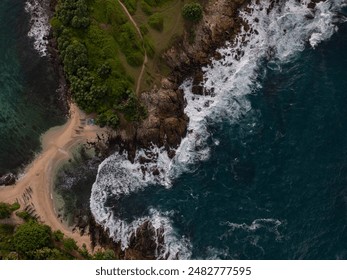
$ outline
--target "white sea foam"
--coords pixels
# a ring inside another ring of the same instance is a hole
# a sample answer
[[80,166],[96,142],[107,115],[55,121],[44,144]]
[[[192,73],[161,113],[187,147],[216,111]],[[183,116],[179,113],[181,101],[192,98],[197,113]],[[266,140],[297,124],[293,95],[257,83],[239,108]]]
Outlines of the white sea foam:
[[[204,73],[204,81],[203,85],[206,91],[205,95],[194,95],[191,90],[192,83],[189,79],[181,86],[184,91],[187,104],[185,111],[190,120],[187,134],[176,151],[176,155],[171,161],[163,148],[154,147],[149,151],[138,151],[134,164],[130,163],[125,155],[114,154],[103,162],[100,166],[96,181],[93,185],[91,199],[91,207],[95,220],[110,230],[111,235],[116,241],[120,241],[124,249],[128,246],[130,236],[139,225],[148,219],[154,223],[165,228],[165,240],[167,254],[172,258],[179,250],[185,253],[178,254],[178,258],[187,258],[189,254],[190,243],[187,239],[177,236],[171,224],[169,215],[153,210],[151,215],[137,220],[130,224],[123,221],[114,216],[111,209],[105,207],[106,198],[111,195],[115,197],[130,193],[154,184],[170,187],[173,179],[178,177],[183,172],[192,172],[195,163],[208,159],[210,151],[207,140],[210,136],[208,126],[222,119],[236,122],[251,110],[251,105],[246,96],[262,85],[257,82],[259,66],[266,61],[269,68],[276,71],[281,71],[281,64],[285,63],[294,58],[297,53],[302,51],[307,47],[316,47],[320,42],[329,38],[337,31],[336,13],[346,1],[338,0],[330,0],[318,3],[314,9],[310,9],[306,6],[310,1],[282,0],[268,11],[270,0],[263,0],[258,4],[252,3],[247,10],[240,12],[241,16],[250,28],[241,32],[234,42],[227,43],[225,47],[219,50],[222,56],[221,61],[212,60],[210,65],[203,69]],[[250,225],[243,224],[239,226],[252,230],[270,222],[266,220],[257,220]],[[140,156],[155,159],[153,163],[140,164]],[[161,172],[159,176],[153,176],[152,171],[157,169]]]
[[270,218],[265,218],[267,219],[258,219],[254,220],[251,224],[248,224],[244,223],[240,224],[229,222],[223,222],[219,224],[223,225],[227,225],[229,228],[227,232],[221,236],[221,239],[226,238],[230,235],[236,230],[242,230],[250,233],[254,233],[260,229],[264,228],[268,231],[274,234],[277,241],[281,241],[283,237],[280,233],[278,228],[283,224],[283,222],[279,220]]
[[[134,221],[130,223],[115,217],[111,209],[104,206],[105,202],[110,195],[116,198],[130,193],[145,187],[151,184],[160,184],[169,187],[171,182],[167,177],[170,161],[164,148],[152,147],[150,155],[144,151],[139,151],[135,159],[135,163],[128,162],[126,154],[115,154],[104,161],[99,167],[97,179],[92,188],[91,204],[91,209],[97,221],[110,231],[110,235],[116,242],[120,242],[123,249],[128,247],[132,235],[145,221],[149,220],[157,232],[160,228],[164,230],[162,234],[165,242],[164,247],[156,252],[157,258],[175,259],[174,258],[186,259],[190,257],[191,247],[189,240],[182,236],[177,236],[171,224],[170,219],[171,213],[166,212],[162,213],[155,209],[150,209],[150,214]],[[139,163],[141,157],[147,159],[151,159],[155,158],[155,161],[143,164]],[[159,169],[160,175],[155,177],[152,173],[155,169]],[[158,243],[157,241],[158,248],[161,248]],[[147,171],[143,172],[144,167]],[[158,239],[159,235],[154,237]]]
[[49,18],[47,13],[48,7],[48,1],[28,0],[25,4],[25,10],[30,16],[30,29],[27,35],[34,40],[34,48],[38,51],[41,56],[47,56],[47,48],[48,42],[47,38],[49,34],[50,30]]

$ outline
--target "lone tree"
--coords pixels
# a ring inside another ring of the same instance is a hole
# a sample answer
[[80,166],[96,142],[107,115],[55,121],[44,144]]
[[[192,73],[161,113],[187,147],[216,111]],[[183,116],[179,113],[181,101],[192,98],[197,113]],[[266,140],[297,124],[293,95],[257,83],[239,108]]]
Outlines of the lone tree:
[[184,18],[185,19],[193,22],[197,22],[201,20],[203,15],[203,11],[202,6],[198,3],[187,3],[189,4],[185,4],[182,11],[182,14]]

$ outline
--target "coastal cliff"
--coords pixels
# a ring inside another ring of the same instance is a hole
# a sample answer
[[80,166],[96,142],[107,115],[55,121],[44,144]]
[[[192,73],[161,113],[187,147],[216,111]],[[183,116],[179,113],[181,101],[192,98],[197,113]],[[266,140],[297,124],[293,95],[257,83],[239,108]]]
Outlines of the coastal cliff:
[[[226,0],[211,1],[201,1],[203,9],[203,15],[201,20],[197,22],[184,21],[184,29],[180,36],[175,37],[170,47],[165,49],[157,60],[167,68],[166,74],[157,73],[160,79],[142,88],[136,97],[146,112],[145,117],[131,119],[126,115],[129,111],[125,106],[115,106],[106,112],[102,110],[102,114],[116,113],[121,108],[116,119],[112,118],[117,124],[110,136],[112,140],[108,142],[107,151],[103,152],[102,159],[115,151],[121,152],[126,151],[128,159],[133,162],[136,156],[136,152],[141,149],[148,151],[147,157],[140,157],[139,163],[144,164],[156,158],[150,151],[152,146],[164,147],[170,159],[175,156],[175,150],[186,135],[189,119],[184,111],[186,102],[183,91],[180,86],[185,79],[193,78],[193,93],[198,95],[205,94],[203,86],[203,75],[201,68],[209,63],[211,58],[219,59],[219,54],[215,51],[224,45],[226,41],[230,41],[239,33],[242,23],[238,16],[238,10],[246,4],[249,0],[239,0],[231,2]],[[113,249],[120,258],[131,259],[155,259],[164,244],[163,228],[155,229],[150,221],[146,221],[136,229],[130,238],[129,246],[122,250],[119,244],[108,237],[109,233],[104,231],[103,226],[98,225],[91,217],[88,223],[78,218],[77,226],[84,232],[90,232],[93,246],[99,245]],[[76,89],[74,81],[79,78],[82,84],[86,78],[65,65],[71,61],[66,54],[68,50],[61,46],[63,40],[65,45],[71,44],[65,35],[69,32],[62,32],[60,23],[53,20],[54,37],[51,33],[49,48],[53,63],[59,71],[61,79],[61,87],[68,99],[76,99],[75,93]],[[141,166],[143,173],[149,172],[156,177],[160,174],[160,166],[148,170]],[[91,63],[82,65],[83,73],[88,76],[92,73]],[[54,10],[59,2],[55,0],[50,3],[51,10],[51,17],[55,15]],[[133,97],[125,97],[124,102],[129,104]],[[106,78],[101,76],[94,81],[98,83]],[[89,104],[87,111],[94,107]],[[92,87],[85,90],[92,92]],[[149,50],[145,49],[145,57]],[[117,95],[116,102],[120,102]],[[106,30],[104,25],[99,26]],[[156,60],[155,56],[151,59]]]
[[[140,99],[147,109],[148,114],[146,119],[140,122],[130,123],[125,124],[118,129],[117,133],[126,144],[130,160],[134,159],[136,149],[141,148],[148,148],[154,145],[161,147],[164,145],[171,158],[174,156],[174,148],[177,148],[181,141],[187,133],[187,125],[189,120],[184,112],[185,104],[183,92],[179,87],[184,80],[191,77],[193,78],[193,93],[198,94],[203,94],[204,92],[202,85],[203,74],[200,67],[209,64],[211,57],[219,58],[216,50],[224,45],[226,41],[231,41],[241,28],[242,24],[238,17],[238,10],[250,1],[246,0],[239,0],[231,2],[226,0],[218,0],[216,1],[203,1],[204,12],[202,20],[197,23],[192,23],[186,22],[185,30],[183,34],[162,56],[163,60],[172,71],[167,77],[162,78],[160,86],[154,86],[151,90],[142,92],[140,96]],[[194,32],[193,42],[191,32],[192,28]]]
[[[202,83],[203,75],[201,68],[209,63],[211,58],[218,58],[217,48],[223,47],[227,40],[232,40],[238,33],[242,25],[238,17],[238,12],[248,1],[238,1],[232,2],[225,0],[211,1],[202,1],[203,11],[203,18],[197,23],[185,22],[183,32],[161,55],[160,60],[170,71],[166,74],[161,73],[158,83],[154,82],[146,89],[142,89],[138,95],[139,102],[146,108],[146,117],[140,120],[130,121],[120,113],[119,126],[113,130],[108,146],[108,152],[104,153],[103,157],[115,153],[122,153],[126,150],[127,158],[133,163],[136,159],[141,166],[143,174],[149,173],[153,176],[160,176],[161,166],[147,167],[145,166],[155,161],[157,156],[151,149],[153,146],[162,147],[166,150],[169,158],[174,158],[175,150],[186,135],[189,119],[185,113],[186,102],[183,91],[180,87],[183,81],[189,78],[193,78],[193,93],[198,94],[205,94]],[[79,214],[81,218],[77,218],[77,227],[81,228],[81,232],[90,232],[93,246],[100,245],[104,247],[114,249],[119,258],[134,259],[153,259],[158,257],[158,253],[164,248],[164,231],[161,227],[155,228],[150,221],[146,220],[136,228],[129,238],[128,246],[122,249],[120,244],[109,237],[110,233],[104,230],[104,225],[99,225],[91,216],[88,223],[81,217],[85,214]],[[136,158],[138,150],[145,150],[145,155]],[[164,254],[161,258],[168,258]]]
[[[216,50],[224,45],[226,41],[232,40],[240,30],[242,23],[238,16],[238,11],[249,1],[243,0],[232,2],[225,0],[204,1],[204,11],[202,20],[197,23],[186,23],[184,34],[161,56],[171,71],[168,76],[162,78],[159,86],[153,86],[151,90],[141,91],[139,99],[147,110],[147,117],[139,122],[133,122],[121,121],[120,126],[115,133],[118,145],[127,151],[128,159],[134,162],[137,149],[148,150],[147,157],[140,157],[139,163],[144,164],[155,159],[157,155],[152,155],[151,146],[165,147],[170,159],[175,156],[175,150],[186,135],[189,119],[184,111],[186,105],[183,90],[179,88],[185,79],[193,78],[193,94],[205,94],[202,84],[203,78],[202,67],[210,62],[211,57],[218,58]],[[164,242],[163,230],[154,228],[150,221],[146,221],[132,234],[128,247],[123,250],[119,250],[119,257],[127,259],[152,259],[157,257]],[[149,172],[156,176],[160,174],[160,165],[155,168],[149,169],[141,167],[144,173]],[[109,245],[114,248],[120,248],[111,239]],[[194,41],[191,33],[194,28]]]

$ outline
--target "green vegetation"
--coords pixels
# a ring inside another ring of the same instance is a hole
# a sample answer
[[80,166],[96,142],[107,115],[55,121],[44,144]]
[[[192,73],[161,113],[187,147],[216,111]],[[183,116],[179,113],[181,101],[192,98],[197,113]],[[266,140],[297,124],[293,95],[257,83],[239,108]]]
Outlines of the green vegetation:
[[2,219],[9,218],[12,212],[18,210],[20,207],[21,206],[17,203],[12,204],[12,205],[5,203],[0,202],[0,219]]
[[139,1],[135,0],[122,0],[122,2],[126,7],[130,14],[132,15],[136,12],[137,8],[137,2]]
[[19,225],[9,224],[0,224],[0,260],[5,259],[9,260],[22,259],[47,260],[80,259],[91,259],[106,260],[117,259],[113,250],[97,251],[94,255],[90,255],[86,249],[85,244],[79,249],[74,239],[69,238],[65,238],[63,233],[60,231],[53,232],[49,226],[41,224],[34,220],[31,219]]
[[97,251],[94,255],[93,259],[98,260],[112,260],[116,259],[116,258],[115,254],[113,250],[108,250],[110,249],[103,251]]
[[151,15],[153,13],[152,8],[145,0],[141,0],[141,8],[143,12],[147,15]]
[[24,211],[20,211],[16,212],[16,215],[26,221],[28,221],[34,219],[28,212]]
[[[181,12],[186,0],[121,0],[139,27],[143,40],[118,0],[57,0],[56,11],[51,23],[57,43],[67,79],[70,85],[72,97],[79,107],[88,113],[97,112],[96,122],[100,125],[115,128],[119,125],[120,120],[136,121],[146,117],[146,111],[141,105],[135,92],[136,85],[140,81],[140,91],[150,88],[155,84],[159,85],[162,76],[167,74],[171,71],[163,64],[162,53],[170,47],[174,37],[179,37],[183,33],[184,23]],[[138,81],[146,52],[148,61],[142,80]]]
[[185,19],[189,21],[196,22],[197,22],[201,20],[203,15],[203,11],[202,6],[198,3],[189,3],[185,5],[184,6],[182,10],[182,14],[184,18]]
[[76,245],[76,241],[71,238],[67,238],[63,240],[63,245],[65,250],[69,252],[73,252],[71,251],[76,250],[78,249],[77,243]]
[[[119,114],[124,115],[127,120],[138,120],[146,114],[133,91],[136,77],[132,77],[125,70],[130,67],[138,67],[142,65],[144,58],[144,51],[142,41],[133,25],[129,22],[118,1],[110,0],[58,0],[55,16],[50,20],[57,41],[65,72],[69,82],[73,98],[81,109],[88,113],[97,112],[97,123],[102,126],[109,126],[115,128],[119,123]],[[136,12],[136,0],[123,1],[130,11]],[[121,62],[120,56],[125,56],[125,63]]]
[[25,258],[33,258],[35,255],[37,250],[45,248],[49,248],[52,247],[51,230],[48,226],[40,224],[35,221],[30,221],[19,226],[18,227],[13,236],[13,242],[15,246],[16,252],[21,256]]
[[141,82],[141,90],[147,90],[153,87],[154,84],[160,87],[161,78],[169,74],[173,69],[168,68],[162,58],[163,53],[171,47],[175,41],[173,38],[179,38],[182,36],[185,24],[181,14],[183,6],[189,0],[138,0],[138,7],[133,17],[139,27],[144,40],[144,47],[147,53],[148,59],[145,69],[144,75]]
[[158,13],[155,13],[148,18],[148,22],[149,26],[155,29],[160,32],[163,31],[163,26],[164,20],[162,15]]

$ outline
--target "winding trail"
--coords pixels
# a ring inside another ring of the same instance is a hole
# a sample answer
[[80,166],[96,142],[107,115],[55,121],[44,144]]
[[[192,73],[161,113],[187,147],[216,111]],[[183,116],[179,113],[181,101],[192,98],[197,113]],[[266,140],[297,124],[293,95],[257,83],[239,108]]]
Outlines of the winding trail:
[[54,230],[60,230],[68,237],[75,239],[80,248],[85,243],[88,250],[91,251],[91,244],[90,237],[86,235],[81,236],[78,232],[74,232],[64,224],[57,214],[54,208],[52,191],[54,176],[57,169],[60,165],[71,157],[72,148],[81,143],[85,143],[86,140],[94,140],[97,136],[97,134],[106,133],[106,130],[98,127],[85,124],[86,116],[75,104],[71,103],[70,108],[71,115],[66,124],[62,126],[52,128],[45,133],[42,138],[42,151],[26,169],[24,175],[17,181],[15,185],[4,187],[0,187],[0,201],[10,203],[19,202],[22,210],[26,210],[38,218],[38,220],[50,226]]
[[136,90],[136,94],[138,97],[139,93],[142,79],[144,73],[145,67],[148,61],[147,53],[144,44],[144,40],[140,30],[137,24],[129,12],[126,7],[121,1],[122,0],[118,0],[119,3],[122,7],[124,11],[127,15],[130,20],[133,24],[142,41],[142,45],[144,50],[144,59],[140,73],[140,74],[137,80]]

